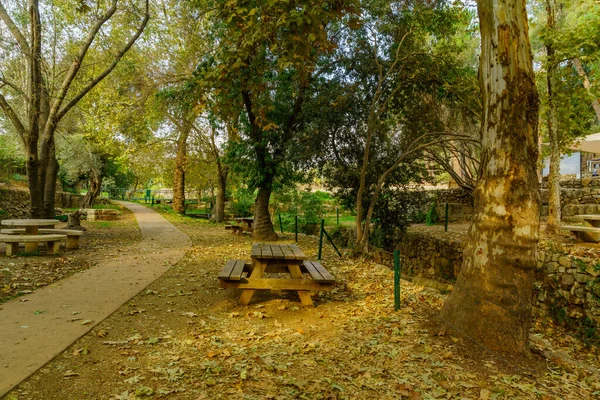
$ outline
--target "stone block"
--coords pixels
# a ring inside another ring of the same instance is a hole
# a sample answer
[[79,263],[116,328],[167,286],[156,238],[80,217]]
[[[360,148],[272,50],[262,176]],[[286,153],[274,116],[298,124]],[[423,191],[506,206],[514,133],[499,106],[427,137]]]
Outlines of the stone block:
[[575,281],[574,276],[570,274],[562,274],[561,277],[561,285],[564,287],[570,287]]
[[577,283],[582,283],[584,284],[592,280],[592,277],[586,274],[582,273],[575,273],[574,276],[575,281],[579,282]]
[[564,267],[569,268],[571,267],[572,261],[569,257],[561,256],[558,259],[558,263]]
[[557,272],[558,268],[558,263],[553,261],[546,263],[546,268],[548,273],[553,273]]

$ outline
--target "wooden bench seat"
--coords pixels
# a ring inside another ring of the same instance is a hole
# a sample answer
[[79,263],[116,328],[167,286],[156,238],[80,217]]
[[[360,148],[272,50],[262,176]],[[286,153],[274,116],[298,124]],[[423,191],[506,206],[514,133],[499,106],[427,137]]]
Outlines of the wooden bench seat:
[[230,281],[241,281],[243,272],[250,272],[251,268],[251,264],[243,260],[228,260],[220,273],[218,277],[219,280]]
[[[16,235],[0,234],[0,242],[6,243],[6,255],[10,256],[18,254],[18,248],[20,243],[31,243],[36,245],[43,242],[47,244],[47,250],[48,254],[58,254],[60,246],[60,242],[67,239],[66,235],[54,234],[24,235]],[[26,246],[26,251],[30,251],[27,248]]]
[[233,235],[234,234],[238,234],[242,232],[243,232],[243,228],[241,226],[235,225],[225,225],[225,229],[228,230],[232,230]]
[[581,240],[586,242],[599,243],[600,241],[600,228],[586,226],[566,225],[562,225],[561,229],[570,231],[575,237]]
[[309,261],[307,260],[303,262],[302,267],[303,272],[306,272],[310,274],[311,278],[315,281],[322,283],[331,283],[335,282],[335,278],[317,261]]
[[[83,231],[71,229],[47,229],[41,228],[37,231],[41,234],[57,234],[66,235],[66,239],[65,244],[66,249],[79,249],[79,238],[83,235]],[[25,228],[17,228],[15,229],[4,229],[0,230],[0,234],[21,235],[25,234]]]

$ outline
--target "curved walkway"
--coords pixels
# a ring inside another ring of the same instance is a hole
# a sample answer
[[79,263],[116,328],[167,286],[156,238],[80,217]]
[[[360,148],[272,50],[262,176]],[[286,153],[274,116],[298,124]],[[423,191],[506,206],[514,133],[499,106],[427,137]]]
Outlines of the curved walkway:
[[124,254],[109,260],[100,262],[98,266],[81,272],[0,306],[0,396],[2,396],[65,349],[158,278],[183,257],[191,245],[190,239],[156,212],[141,205],[128,202],[119,202],[133,212],[138,222],[143,238],[134,254]]

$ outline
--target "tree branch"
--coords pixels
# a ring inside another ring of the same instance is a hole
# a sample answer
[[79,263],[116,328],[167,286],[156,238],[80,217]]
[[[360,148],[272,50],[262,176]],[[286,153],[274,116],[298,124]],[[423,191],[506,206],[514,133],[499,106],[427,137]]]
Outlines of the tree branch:
[[122,49],[118,52],[113,61],[103,72],[86,86],[63,107],[56,115],[56,120],[58,121],[78,102],[102,80],[111,73],[121,59],[129,50],[141,35],[145,28],[149,20],[149,0],[145,0],[145,11],[144,18],[134,35]]
[[22,53],[29,57],[30,54],[30,47],[27,41],[19,29],[9,15],[7,11],[0,1],[0,19],[5,23],[12,35],[15,39],[21,49]]
[[0,93],[0,108],[8,117],[11,121],[17,132],[22,140],[24,141],[25,132],[26,130],[19,117],[6,100],[6,98]]

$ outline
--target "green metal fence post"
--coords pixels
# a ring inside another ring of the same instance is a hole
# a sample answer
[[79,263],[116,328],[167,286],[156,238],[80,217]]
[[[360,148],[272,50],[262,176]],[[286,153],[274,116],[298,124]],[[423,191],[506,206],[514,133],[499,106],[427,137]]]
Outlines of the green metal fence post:
[[337,225],[338,223],[338,226],[340,222],[339,221],[339,208],[336,207]]
[[283,234],[283,228],[282,223],[281,214],[279,214],[279,221],[281,233]]
[[445,230],[447,233],[448,229],[448,218],[449,204],[447,203],[445,203]]
[[154,196],[152,196],[151,201],[151,205],[152,207],[155,203],[155,199]]
[[397,248],[393,253],[394,259],[394,307],[397,312],[400,308],[400,279],[401,275],[400,266],[400,252]]
[[321,260],[322,250],[324,230],[324,219],[322,219],[321,224],[319,239],[318,258],[319,262]]
[[295,219],[295,240],[297,244],[298,241],[298,217],[296,214]]

